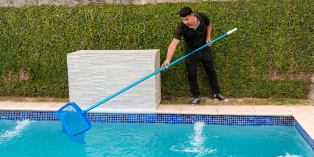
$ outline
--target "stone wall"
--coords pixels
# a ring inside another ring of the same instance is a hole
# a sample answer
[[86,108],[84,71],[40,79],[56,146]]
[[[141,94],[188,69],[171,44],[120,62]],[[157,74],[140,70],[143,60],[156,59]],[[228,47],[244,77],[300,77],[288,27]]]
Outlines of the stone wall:
[[[160,67],[160,50],[81,50],[67,55],[69,88],[69,97],[71,102],[74,102],[84,110],[94,105],[108,97],[116,93],[159,69]],[[156,110],[161,100],[161,87],[160,72],[144,81],[97,107],[90,111],[92,112],[123,113],[156,113]]]

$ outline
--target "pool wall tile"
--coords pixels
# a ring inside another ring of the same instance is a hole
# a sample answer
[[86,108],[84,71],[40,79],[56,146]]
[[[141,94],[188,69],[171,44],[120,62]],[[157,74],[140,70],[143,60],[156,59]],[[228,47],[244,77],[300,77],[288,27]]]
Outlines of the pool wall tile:
[[55,112],[51,112],[37,111],[0,111],[0,121],[1,119],[14,120],[25,120],[25,119],[41,121],[59,121],[58,117],[56,116]]
[[[182,123],[187,124],[191,124],[198,121],[202,121],[207,124],[222,125],[250,125],[254,126],[265,125],[275,125],[294,126],[294,117],[286,117],[264,116],[247,116],[225,115],[202,115],[180,114],[125,114],[103,113],[87,113],[87,116],[91,122],[100,122],[123,123],[169,123],[178,124]],[[23,120],[27,119],[34,120],[59,121],[55,113],[56,112],[32,111],[0,111],[0,119],[19,120]]]
[[313,139],[309,136],[307,132],[303,129],[299,123],[295,120],[295,127],[301,135],[305,140],[306,142],[307,140],[307,142],[311,147],[314,152],[314,143]]

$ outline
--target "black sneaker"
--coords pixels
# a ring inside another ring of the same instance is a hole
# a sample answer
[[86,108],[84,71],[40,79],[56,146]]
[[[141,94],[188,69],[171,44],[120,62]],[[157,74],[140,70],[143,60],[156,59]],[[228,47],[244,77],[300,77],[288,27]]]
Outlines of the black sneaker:
[[214,96],[214,98],[216,98],[220,100],[220,101],[224,101],[225,102],[230,101],[220,93],[215,93]]
[[201,102],[201,101],[200,97],[196,97],[194,98],[193,99],[193,100],[191,104],[191,105],[195,105]]

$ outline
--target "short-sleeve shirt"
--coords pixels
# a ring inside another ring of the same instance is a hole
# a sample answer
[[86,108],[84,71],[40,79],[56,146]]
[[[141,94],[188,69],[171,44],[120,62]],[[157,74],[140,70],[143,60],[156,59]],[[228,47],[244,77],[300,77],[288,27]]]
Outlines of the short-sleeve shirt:
[[[207,36],[206,29],[206,25],[207,27],[210,23],[210,21],[206,14],[202,13],[197,13],[193,14],[195,15],[200,22],[200,23],[196,30],[187,26],[182,22],[180,22],[175,31],[174,35],[174,39],[181,40],[181,39],[183,35],[183,39],[185,42],[185,48],[186,54],[193,51],[198,48],[206,44],[206,34]],[[209,49],[209,47],[205,47],[203,50]]]

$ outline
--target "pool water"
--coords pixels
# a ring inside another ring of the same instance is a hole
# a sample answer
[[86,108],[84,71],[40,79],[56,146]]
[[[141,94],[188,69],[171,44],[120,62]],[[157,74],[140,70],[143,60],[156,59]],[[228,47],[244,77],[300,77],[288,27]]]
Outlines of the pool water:
[[61,132],[61,123],[54,121],[32,121],[26,120],[22,121],[4,120],[0,120],[0,156],[8,156],[12,157],[19,156],[41,157],[70,156],[80,157],[89,156],[104,156],[108,157],[121,156],[133,156],[180,157],[184,156],[197,157],[205,156],[222,157],[309,157],[314,156],[314,152],[306,141],[303,139],[294,126],[237,126],[215,125],[207,125],[202,122],[198,122],[194,124],[173,124],[151,123],[101,123],[93,122],[91,130],[87,132],[85,138],[86,144],[83,145],[72,142],[66,135]]

